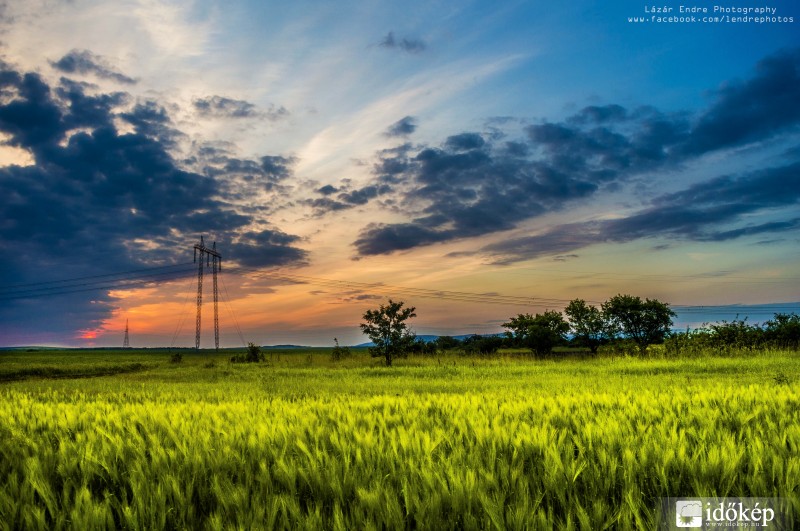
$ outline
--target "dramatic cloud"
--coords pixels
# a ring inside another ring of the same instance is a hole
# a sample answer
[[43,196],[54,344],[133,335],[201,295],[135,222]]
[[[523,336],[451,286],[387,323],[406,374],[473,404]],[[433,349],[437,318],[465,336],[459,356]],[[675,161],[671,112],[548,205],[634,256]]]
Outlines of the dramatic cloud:
[[[409,219],[398,224],[369,224],[354,243],[359,255],[385,254],[440,242],[488,234],[515,228],[519,223],[565,207],[654,171],[675,170],[700,155],[769,139],[777,133],[797,129],[800,117],[800,51],[783,52],[759,62],[754,78],[719,89],[708,109],[693,116],[687,113],[666,113],[650,107],[626,108],[620,105],[589,106],[558,123],[544,122],[526,127],[527,138],[503,141],[504,135],[467,132],[449,137],[438,147],[405,145],[379,153],[374,167],[375,184],[390,183]],[[779,191],[797,180],[797,167],[788,166],[738,178],[728,177],[708,181],[683,192],[686,196],[665,196],[637,216],[614,222],[563,227],[563,230],[487,247],[484,252],[512,256],[512,245],[521,245],[520,257],[533,257],[543,253],[564,253],[596,241],[623,241],[655,235],[704,238],[733,237],[771,230],[790,230],[795,224],[790,220],[715,233],[710,226],[738,221],[743,213],[794,203],[797,197]]]
[[651,206],[633,214],[617,219],[560,225],[536,235],[509,239],[483,247],[480,253],[491,257],[497,263],[506,263],[570,252],[591,245],[604,242],[623,243],[639,239],[668,237],[674,239],[701,241],[722,241],[765,233],[777,234],[800,229],[800,217],[792,215],[787,218],[747,224],[731,228],[731,224],[740,224],[755,214],[781,209],[790,210],[800,203],[800,162],[791,165],[763,170],[738,176],[724,176],[693,185],[682,191],[657,197],[651,202]]
[[67,74],[92,74],[100,78],[112,80],[124,84],[135,84],[136,80],[123,74],[107,63],[105,59],[87,50],[73,50],[55,62],[51,62],[51,65],[58,70]]
[[317,190],[323,197],[306,200],[303,203],[312,207],[316,210],[317,214],[321,215],[327,212],[346,210],[361,205],[367,204],[370,200],[380,196],[388,194],[394,190],[387,183],[369,185],[362,188],[347,190],[349,189],[341,189],[328,185]]
[[[248,210],[230,197],[239,173],[221,177],[215,170],[215,163],[257,176],[261,190],[276,186],[290,175],[293,158],[266,155],[257,161],[226,158],[218,154],[201,172],[190,171],[176,162],[170,151],[181,133],[175,129],[165,109],[152,100],[129,105],[130,96],[121,93],[88,95],[81,84],[64,80],[53,90],[40,76],[4,67],[0,75],[0,93],[5,94],[0,107],[0,131],[7,136],[6,143],[29,153],[35,165],[0,167],[0,210],[4,212],[0,228],[0,245],[14,251],[8,258],[10,276],[5,276],[8,284],[42,283],[55,278],[98,274],[160,264],[184,262],[187,248],[202,232],[228,245],[225,259],[253,266],[269,266],[304,262],[306,253],[295,246],[299,239],[270,226],[259,210]],[[39,319],[51,319],[67,330],[107,315],[110,310],[108,295],[95,296],[95,301],[85,294],[62,303],[30,305],[30,301],[3,305],[0,322],[25,308],[36,308]],[[133,132],[121,133],[113,124],[124,121]],[[71,309],[65,314],[51,315],[49,308],[58,313],[63,306]]]
[[424,41],[416,39],[402,38],[398,40],[391,30],[381,41],[379,44],[382,47],[390,49],[398,49],[413,54],[417,54],[426,50],[427,46]]
[[231,256],[235,256],[237,261],[242,265],[248,267],[263,267],[265,259],[275,264],[302,264],[306,262],[306,252],[292,246],[300,241],[299,237],[287,234],[281,231],[267,229],[256,232],[246,232],[242,234],[232,243],[228,247]]
[[684,149],[687,154],[699,154],[718,149],[736,146],[769,138],[790,128],[797,128],[800,117],[800,48],[765,58],[756,65],[756,76],[745,82],[737,82],[726,84],[716,92],[716,102],[700,116]]
[[270,106],[266,111],[258,109],[256,105],[243,100],[236,100],[215,95],[208,97],[194,100],[193,104],[195,109],[203,116],[221,118],[265,118],[272,121],[276,121],[289,115],[289,111],[283,107]]

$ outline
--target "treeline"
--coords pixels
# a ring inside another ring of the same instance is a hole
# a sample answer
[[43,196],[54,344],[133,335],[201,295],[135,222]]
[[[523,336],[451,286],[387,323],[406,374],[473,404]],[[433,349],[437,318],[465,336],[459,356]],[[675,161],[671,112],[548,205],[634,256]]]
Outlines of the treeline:
[[664,345],[656,350],[669,355],[688,355],[711,351],[722,353],[773,348],[800,349],[800,315],[776,313],[772,319],[760,325],[750,324],[744,320],[707,324],[698,329],[676,332],[672,330],[674,313],[666,302],[627,295],[618,295],[598,306],[593,306],[580,299],[572,300],[562,312],[550,310],[535,314],[519,314],[502,325],[507,331],[501,335],[473,335],[462,340],[442,335],[432,342],[416,338],[407,345],[408,353],[430,355],[447,351],[456,351],[468,355],[492,355],[503,349],[527,349],[536,357],[554,356],[554,351],[579,350],[594,355],[601,351],[632,355],[647,355],[653,345]]
[[773,318],[762,324],[749,324],[746,319],[736,319],[730,322],[725,321],[713,324],[706,324],[698,329],[672,333],[665,339],[664,346],[667,353],[689,355],[705,351],[712,350],[724,353],[773,349],[800,349],[800,314],[775,313]]

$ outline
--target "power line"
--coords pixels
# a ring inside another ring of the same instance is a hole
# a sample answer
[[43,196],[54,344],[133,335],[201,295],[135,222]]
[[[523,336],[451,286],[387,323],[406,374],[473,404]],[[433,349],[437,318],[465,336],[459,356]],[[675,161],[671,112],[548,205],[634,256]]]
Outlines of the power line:
[[[229,271],[256,278],[264,278],[292,284],[309,284],[333,288],[396,294],[461,302],[515,306],[555,307],[569,304],[568,299],[527,296],[516,296],[492,293],[481,293],[400,286],[379,282],[373,283],[308,276],[239,266]],[[191,263],[186,263],[124,271],[124,272],[82,276],[73,278],[5,286],[0,286],[0,301],[47,296],[53,296],[85,292],[132,288],[176,280],[191,272]],[[675,305],[670,307],[683,313],[719,313],[721,308],[734,312],[738,305]],[[751,313],[776,313],[800,309],[798,306],[775,305],[749,305],[744,311]],[[600,305],[603,301],[586,301],[587,303]]]
[[236,329],[243,346],[247,347],[247,345],[244,339],[244,336],[240,327],[234,311],[230,303],[230,297],[227,290],[223,277],[220,277],[223,286],[223,290],[225,294],[225,301],[232,317]]
[[[183,325],[185,321],[186,315],[185,309],[191,295],[191,289],[187,289],[186,292],[187,292],[181,309],[179,321],[170,343],[170,349],[174,346],[177,339],[182,329]],[[190,288],[193,281],[193,277],[189,277],[189,286],[186,288]]]
[[113,276],[120,276],[120,274],[108,275],[99,275],[92,277],[81,277],[72,279],[48,282],[48,284],[61,283],[57,285],[34,287],[12,291],[0,292],[0,301],[62,295],[93,291],[108,291],[119,289],[131,288],[177,280],[191,271],[187,269],[175,269],[171,271],[161,271],[130,276],[114,279],[77,282],[86,279]]
[[[514,296],[498,294],[484,294],[468,292],[397,286],[380,283],[367,283],[348,280],[339,280],[246,268],[237,267],[233,271],[261,278],[268,278],[298,284],[309,284],[342,289],[355,289],[363,291],[369,290],[373,291],[397,293],[414,296],[475,303],[525,306],[566,306],[571,300],[555,298]],[[674,309],[687,310],[699,313],[719,313],[719,306],[713,308],[706,305],[670,305]],[[773,313],[787,311],[787,306],[783,305],[762,306],[764,313],[771,311]],[[587,300],[586,303],[600,305],[603,301],[595,301]],[[737,305],[719,305],[728,307],[735,311]],[[800,309],[800,306],[788,306],[789,310]]]
[[381,283],[367,283],[348,280],[339,280],[284,273],[273,272],[239,267],[232,270],[234,273],[239,272],[262,278],[267,278],[297,284],[310,284],[328,287],[398,293],[415,296],[451,300],[463,302],[527,306],[568,303],[567,300],[553,298],[513,296],[489,293],[479,293],[398,286]]
[[43,286],[51,284],[68,283],[84,280],[120,276],[125,276],[125,277],[139,273],[152,273],[158,270],[185,267],[191,265],[190,263],[184,263],[182,264],[175,264],[163,266],[157,266],[121,272],[91,275],[56,280],[35,282],[0,286],[0,290],[12,290],[32,286]]

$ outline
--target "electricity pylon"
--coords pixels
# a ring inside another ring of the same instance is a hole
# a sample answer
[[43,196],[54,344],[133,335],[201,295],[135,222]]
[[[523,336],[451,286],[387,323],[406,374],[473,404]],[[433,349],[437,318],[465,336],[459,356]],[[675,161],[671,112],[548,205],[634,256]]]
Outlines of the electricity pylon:
[[130,348],[129,335],[128,321],[126,318],[126,325],[123,344],[123,348]]
[[199,244],[194,245],[194,260],[198,265],[197,311],[196,316],[196,349],[200,349],[201,323],[202,291],[203,282],[204,262],[206,268],[211,267],[213,279],[214,326],[215,340],[215,349],[219,350],[219,329],[218,306],[218,289],[217,274],[221,269],[221,254],[217,252],[215,242],[210,249],[204,245],[203,235]]

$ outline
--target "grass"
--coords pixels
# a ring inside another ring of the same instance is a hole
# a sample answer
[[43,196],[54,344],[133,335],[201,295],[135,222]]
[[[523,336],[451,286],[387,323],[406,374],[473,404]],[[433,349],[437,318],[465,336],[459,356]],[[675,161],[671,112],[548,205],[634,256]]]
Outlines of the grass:
[[[800,515],[800,369],[797,352],[774,351],[747,358],[706,356],[694,359],[575,358],[534,361],[512,351],[495,358],[466,358],[455,355],[400,360],[388,369],[359,349],[342,361],[332,362],[329,349],[266,351],[267,360],[259,364],[230,364],[231,353],[184,352],[182,363],[170,363],[168,351],[0,352],[0,454],[0,529],[212,528],[412,529],[551,529],[656,528],[662,497],[747,496],[787,498]],[[139,364],[136,370],[109,374],[102,371]],[[27,368],[36,366],[42,371],[11,380]],[[84,376],[95,367],[94,377],[69,378],[70,371]]]

